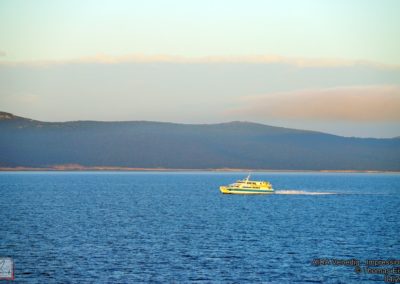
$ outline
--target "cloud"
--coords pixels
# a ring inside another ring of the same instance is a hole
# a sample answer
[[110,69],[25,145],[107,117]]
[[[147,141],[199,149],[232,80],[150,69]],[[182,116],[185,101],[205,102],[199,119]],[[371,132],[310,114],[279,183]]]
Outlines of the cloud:
[[400,65],[392,65],[364,60],[354,60],[334,58],[315,58],[289,57],[278,55],[260,55],[238,56],[216,56],[194,57],[189,57],[173,55],[160,54],[156,55],[134,54],[116,56],[104,54],[98,54],[96,55],[67,60],[46,60],[36,61],[0,62],[3,65],[25,65],[44,66],[64,64],[89,64],[93,63],[104,64],[135,63],[181,63],[204,64],[231,63],[264,64],[284,64],[307,68],[308,67],[339,67],[368,66],[378,68],[391,68],[400,69]]
[[243,56],[217,56],[195,57],[190,57],[167,55],[149,55],[137,54],[121,56],[112,56],[101,54],[96,55],[73,60],[70,62],[101,63],[121,63],[128,62],[147,63],[154,62],[177,63],[245,63],[262,64],[281,63],[295,65],[301,67],[312,67],[325,66],[329,67],[346,66],[352,66],[360,64],[376,64],[372,62],[352,60],[316,58],[300,58],[286,57],[278,55],[265,55]]
[[27,94],[17,97],[17,101],[24,104],[30,104],[37,103],[39,100],[39,96],[31,94]]
[[313,89],[289,92],[273,93],[259,96],[243,97],[240,100],[242,106],[237,108],[228,110],[225,114],[229,116],[242,117],[249,119],[278,119],[295,120],[299,119],[303,120],[342,121],[365,122],[391,122],[400,121],[400,85],[384,85],[382,86],[369,86],[343,87],[323,89]]

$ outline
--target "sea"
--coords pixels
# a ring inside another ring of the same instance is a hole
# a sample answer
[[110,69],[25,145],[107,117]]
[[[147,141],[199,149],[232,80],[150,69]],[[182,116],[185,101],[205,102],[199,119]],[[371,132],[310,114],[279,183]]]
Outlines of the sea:
[[277,194],[265,195],[222,195],[218,187],[246,177],[247,172],[1,172],[0,179],[0,261],[6,257],[13,259],[15,279],[9,283],[321,283],[387,283],[400,280],[400,246],[400,174],[389,173],[252,172],[252,180],[270,180]]

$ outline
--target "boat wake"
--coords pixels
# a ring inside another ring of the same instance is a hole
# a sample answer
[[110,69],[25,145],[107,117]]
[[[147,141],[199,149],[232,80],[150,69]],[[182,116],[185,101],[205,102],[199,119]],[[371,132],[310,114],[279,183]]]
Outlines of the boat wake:
[[277,190],[276,189],[275,194],[292,195],[328,195],[337,194],[339,193],[331,192],[313,192],[298,190]]

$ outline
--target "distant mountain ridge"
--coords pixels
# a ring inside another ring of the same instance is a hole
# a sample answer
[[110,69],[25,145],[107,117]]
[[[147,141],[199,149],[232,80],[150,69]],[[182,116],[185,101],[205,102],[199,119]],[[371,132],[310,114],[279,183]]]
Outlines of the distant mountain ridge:
[[400,170],[400,139],[351,138],[316,132],[277,127],[248,122],[234,122],[215,124],[182,124],[162,122],[136,121],[103,122],[99,121],[45,122],[15,116],[10,113],[0,112],[0,167],[46,167],[75,164],[87,167],[107,167],[194,169],[239,168],[245,169],[300,170]]

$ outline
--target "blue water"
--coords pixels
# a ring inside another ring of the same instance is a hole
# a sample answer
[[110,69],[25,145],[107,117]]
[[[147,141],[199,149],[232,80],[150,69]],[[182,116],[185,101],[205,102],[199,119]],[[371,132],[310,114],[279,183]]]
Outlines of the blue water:
[[[0,173],[0,256],[11,256],[15,262],[15,283],[121,283],[154,282],[208,282],[329,283],[384,283],[382,274],[355,273],[354,267],[329,265],[316,267],[312,262],[314,258],[357,259],[400,259],[400,175],[387,174],[279,173],[254,173],[254,179],[268,179],[283,194],[246,196],[220,194],[218,187],[244,177],[246,173],[140,173],[106,172],[94,173],[40,172],[36,173]],[[316,195],[307,193],[336,193],[327,195]]]

